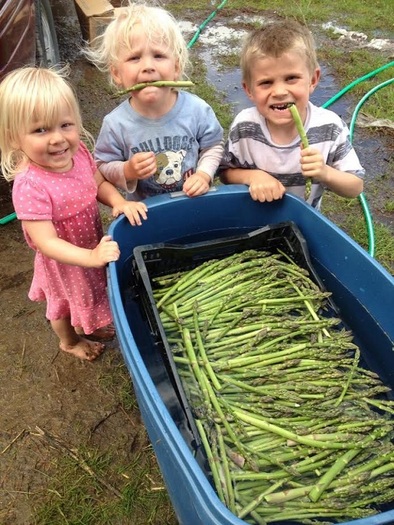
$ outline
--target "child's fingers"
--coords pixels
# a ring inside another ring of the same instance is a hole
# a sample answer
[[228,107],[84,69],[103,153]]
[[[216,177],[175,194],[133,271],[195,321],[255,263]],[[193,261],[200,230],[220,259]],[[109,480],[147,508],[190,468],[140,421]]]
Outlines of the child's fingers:
[[157,169],[156,157],[151,151],[146,153],[138,153],[133,156],[129,161],[130,165],[135,173],[138,179],[142,179],[150,177],[156,173]]
[[138,202],[137,205],[138,210],[141,215],[145,218],[147,218],[147,215],[148,209],[145,203],[141,202]]
[[142,218],[147,221],[147,211],[146,207],[137,207],[139,208],[134,208],[132,209],[126,208],[124,212],[130,223],[134,226],[138,226],[142,225],[141,217]]
[[118,244],[114,241],[111,241],[105,248],[105,253],[104,251],[103,256],[106,260],[106,262],[113,262],[118,260],[120,255],[120,252]]
[[139,211],[140,216],[145,220],[147,220],[148,216],[147,215],[147,210],[143,209]]
[[100,241],[100,244],[102,244],[106,242],[108,242],[112,240],[112,237],[109,235],[104,235]]
[[197,176],[195,174],[186,180],[182,188],[186,195],[190,197],[200,195],[206,193],[209,189],[210,185],[203,177]]
[[112,210],[112,215],[117,218],[120,214],[124,214],[133,226],[140,225],[142,224],[141,218],[147,221],[147,215],[148,209],[145,203],[132,201],[118,207],[114,207]]
[[117,242],[112,240],[111,236],[105,235],[100,241],[96,248],[92,250],[92,255],[96,261],[95,266],[99,267],[111,262],[117,261],[120,255],[120,251],[119,246]]

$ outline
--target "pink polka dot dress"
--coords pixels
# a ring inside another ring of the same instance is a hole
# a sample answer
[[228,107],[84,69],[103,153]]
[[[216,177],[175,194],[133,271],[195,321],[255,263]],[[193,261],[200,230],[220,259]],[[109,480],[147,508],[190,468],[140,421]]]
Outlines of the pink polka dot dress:
[[[77,246],[90,249],[95,247],[103,236],[103,232],[97,200],[97,186],[93,176],[96,169],[93,159],[85,145],[82,143],[74,159],[74,166],[70,171],[62,173],[49,172],[31,164],[26,171],[16,176],[13,187],[13,203],[18,219],[27,221],[34,220],[51,220],[59,237]],[[24,235],[29,246],[36,251],[34,263],[34,274],[28,297],[34,301],[47,301],[46,317],[50,320],[57,320],[70,317],[72,326],[82,327],[86,334],[90,334],[97,329],[109,324],[112,320],[107,296],[105,268],[86,268],[60,263],[47,257],[38,251],[25,230]]]

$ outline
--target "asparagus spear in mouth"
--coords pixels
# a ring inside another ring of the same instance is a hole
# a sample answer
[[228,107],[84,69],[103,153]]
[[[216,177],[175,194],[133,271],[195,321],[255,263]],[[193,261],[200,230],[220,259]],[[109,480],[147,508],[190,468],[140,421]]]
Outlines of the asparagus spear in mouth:
[[153,81],[151,82],[145,82],[136,84],[124,90],[117,92],[115,96],[121,96],[130,92],[141,90],[147,87],[153,86],[154,87],[191,87],[195,84],[190,81]]

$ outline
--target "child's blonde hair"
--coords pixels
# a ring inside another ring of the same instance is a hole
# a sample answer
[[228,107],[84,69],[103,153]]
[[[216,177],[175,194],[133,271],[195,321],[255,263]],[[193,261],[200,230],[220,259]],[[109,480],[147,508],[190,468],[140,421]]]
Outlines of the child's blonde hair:
[[[133,31],[136,25],[140,24],[149,41],[166,45],[177,62],[180,73],[180,79],[184,76],[189,65],[189,55],[186,43],[176,19],[166,10],[160,7],[150,6],[143,3],[136,3],[129,0],[130,4],[117,10],[115,17],[106,28],[103,34],[97,36],[83,52],[87,58],[101,71],[108,74],[110,83],[114,86],[114,82],[111,74],[111,67],[118,63],[120,51],[125,48],[130,50],[132,42]],[[130,86],[122,86],[126,88]]]
[[74,91],[66,80],[69,70],[68,66],[60,70],[31,67],[24,67],[15,70],[8,74],[0,84],[0,165],[3,176],[10,181],[14,179],[20,168],[28,159],[18,146],[20,136],[25,133],[34,121],[43,121],[46,127],[50,127],[58,120],[59,112],[62,103],[66,103],[74,116],[79,133],[85,137],[92,145],[92,136],[83,128],[79,106]]
[[241,54],[241,66],[242,78],[246,85],[250,86],[252,71],[255,61],[267,57],[272,57],[277,58],[290,51],[295,51],[305,58],[308,69],[312,74],[319,66],[317,59],[314,39],[309,29],[303,25],[294,20],[287,19],[270,23],[249,33],[244,42]]

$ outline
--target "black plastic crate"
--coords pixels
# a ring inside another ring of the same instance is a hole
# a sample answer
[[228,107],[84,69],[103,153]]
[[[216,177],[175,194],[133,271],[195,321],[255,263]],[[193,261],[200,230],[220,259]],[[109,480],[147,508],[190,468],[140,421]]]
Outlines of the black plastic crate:
[[[307,270],[312,280],[324,291],[324,285],[312,265],[306,241],[295,223],[290,221],[266,226],[249,233],[235,236],[224,237],[209,241],[184,244],[161,243],[137,246],[133,251],[131,284],[138,299],[142,313],[148,323],[151,335],[157,348],[161,354],[165,365],[184,411],[198,446],[201,444],[198,432],[196,428],[193,415],[176,368],[171,348],[168,342],[153,295],[152,281],[155,277],[192,269],[210,259],[224,258],[233,254],[252,249],[274,253],[282,252],[292,259],[297,265]],[[336,314],[338,310],[333,302],[329,298],[328,302],[331,308],[331,312]]]

